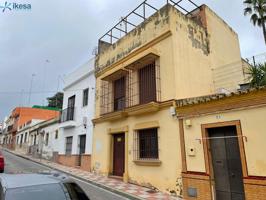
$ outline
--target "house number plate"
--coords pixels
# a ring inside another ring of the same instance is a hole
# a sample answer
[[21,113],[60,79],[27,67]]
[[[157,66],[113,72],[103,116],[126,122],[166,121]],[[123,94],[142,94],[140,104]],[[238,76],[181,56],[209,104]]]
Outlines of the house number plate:
[[117,142],[121,142],[121,138],[117,138]]

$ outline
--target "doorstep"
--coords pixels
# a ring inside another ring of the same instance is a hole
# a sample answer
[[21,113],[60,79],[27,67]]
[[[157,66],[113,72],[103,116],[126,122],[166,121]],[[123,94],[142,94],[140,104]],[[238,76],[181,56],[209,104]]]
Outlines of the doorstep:
[[123,177],[120,176],[110,175],[107,177],[109,178],[118,180],[123,181]]
[[108,177],[89,172],[73,167],[69,167],[56,163],[50,161],[37,159],[30,156],[7,149],[3,149],[16,155],[32,161],[41,164],[45,166],[69,175],[94,185],[130,199],[139,200],[139,199],[158,200],[182,200],[181,198],[175,197],[165,193],[159,192],[150,192],[150,189],[145,187],[128,183],[123,182],[121,179],[117,179],[117,177],[111,176]]

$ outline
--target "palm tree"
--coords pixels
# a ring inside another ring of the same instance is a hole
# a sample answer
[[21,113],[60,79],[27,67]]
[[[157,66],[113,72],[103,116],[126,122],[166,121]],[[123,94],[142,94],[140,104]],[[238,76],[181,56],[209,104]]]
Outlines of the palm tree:
[[265,43],[266,45],[266,24],[265,26],[266,18],[266,0],[245,0],[244,3],[246,6],[246,8],[244,10],[244,15],[251,15],[250,19],[254,26],[259,25],[257,26],[262,27],[264,36]]
[[266,86],[266,63],[263,64],[251,65],[250,65],[248,69],[247,74],[249,78],[251,87],[257,87]]

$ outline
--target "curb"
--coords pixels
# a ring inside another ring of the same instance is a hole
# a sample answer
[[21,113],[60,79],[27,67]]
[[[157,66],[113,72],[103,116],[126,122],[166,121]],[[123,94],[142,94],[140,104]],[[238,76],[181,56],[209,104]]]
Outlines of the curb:
[[5,151],[10,153],[14,155],[22,158],[36,163],[40,165],[42,165],[51,169],[61,172],[70,176],[88,183],[93,185],[111,192],[119,195],[123,197],[127,198],[131,200],[143,200],[143,198],[140,198],[136,196],[120,191],[109,187],[102,184],[97,183],[93,181],[80,177],[76,175],[70,174],[72,173],[66,172],[64,171],[48,165],[37,161],[25,156],[18,154],[7,149],[1,148]]

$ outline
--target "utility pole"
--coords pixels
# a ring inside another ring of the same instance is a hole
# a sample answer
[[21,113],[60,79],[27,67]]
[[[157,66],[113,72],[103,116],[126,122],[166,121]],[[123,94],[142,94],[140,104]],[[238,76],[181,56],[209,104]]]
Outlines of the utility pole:
[[31,79],[30,86],[29,95],[28,106],[30,106],[31,101],[31,97],[32,87],[34,76],[36,76],[36,74],[32,74]]

